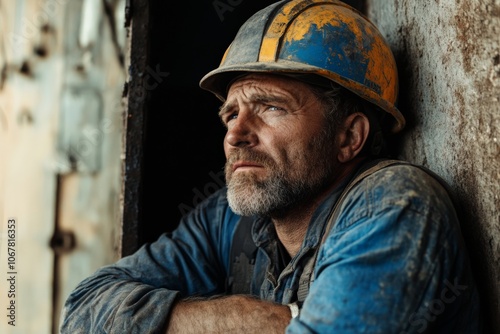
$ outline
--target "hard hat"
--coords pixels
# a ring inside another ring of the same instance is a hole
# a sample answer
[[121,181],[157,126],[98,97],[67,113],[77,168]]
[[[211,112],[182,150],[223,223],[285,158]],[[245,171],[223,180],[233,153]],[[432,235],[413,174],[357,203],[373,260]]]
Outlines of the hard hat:
[[242,25],[233,41],[227,49],[218,68],[205,75],[200,82],[200,87],[213,93],[221,100],[225,100],[229,83],[238,76],[247,72],[261,72],[281,74],[306,74],[320,76],[337,83],[380,108],[393,116],[392,132],[398,132],[405,126],[405,119],[396,106],[398,95],[398,76],[396,62],[389,46],[379,31],[368,19],[355,9],[340,1],[334,0],[285,0],[273,4],[257,12]]

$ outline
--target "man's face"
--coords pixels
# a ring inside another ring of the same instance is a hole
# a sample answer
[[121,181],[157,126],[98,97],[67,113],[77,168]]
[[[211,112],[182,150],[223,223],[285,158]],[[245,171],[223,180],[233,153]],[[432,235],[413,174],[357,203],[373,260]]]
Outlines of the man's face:
[[262,74],[252,74],[235,81],[230,88],[227,99],[221,109],[220,116],[227,129],[224,141],[224,148],[227,160],[225,168],[226,179],[228,186],[228,201],[234,212],[243,215],[265,215],[280,216],[290,208],[312,199],[331,184],[337,164],[334,135],[326,131],[325,119],[321,104],[307,85],[293,79]]

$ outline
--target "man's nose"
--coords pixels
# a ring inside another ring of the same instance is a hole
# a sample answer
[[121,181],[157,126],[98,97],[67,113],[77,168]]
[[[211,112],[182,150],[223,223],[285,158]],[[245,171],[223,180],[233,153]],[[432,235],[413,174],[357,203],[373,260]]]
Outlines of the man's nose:
[[256,126],[256,118],[251,113],[245,112],[240,112],[237,117],[232,120],[228,126],[228,129],[225,138],[226,143],[231,146],[236,147],[246,147],[255,145],[257,143]]

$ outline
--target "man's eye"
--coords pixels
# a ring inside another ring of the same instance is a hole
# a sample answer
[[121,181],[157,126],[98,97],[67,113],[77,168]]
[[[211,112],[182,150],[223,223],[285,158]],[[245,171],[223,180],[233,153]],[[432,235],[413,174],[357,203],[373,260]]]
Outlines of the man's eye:
[[267,106],[266,109],[269,111],[283,111],[284,109],[280,107],[269,105],[271,106]]
[[237,113],[234,113],[227,115],[224,120],[225,125],[226,124],[230,121],[237,118],[238,116],[238,114]]

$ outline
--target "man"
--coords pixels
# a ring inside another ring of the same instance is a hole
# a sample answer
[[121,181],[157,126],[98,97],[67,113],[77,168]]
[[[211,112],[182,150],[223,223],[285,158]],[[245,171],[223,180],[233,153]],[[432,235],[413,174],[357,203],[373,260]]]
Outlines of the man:
[[402,162],[380,159],[385,152],[384,135],[403,129],[404,119],[395,105],[398,91],[396,66],[391,51],[376,28],[355,10],[339,1],[294,0],[278,2],[256,13],[241,28],[217,69],[207,74],[201,81],[201,87],[212,92],[223,101],[219,114],[227,130],[224,142],[226,187],[216,192],[183,218],[176,230],[143,247],[136,253],[98,271],[78,285],[65,303],[61,333],[360,333],[478,333],[481,329],[477,293],[453,204],[442,182],[422,168]]

